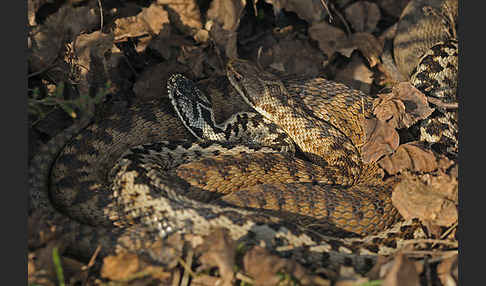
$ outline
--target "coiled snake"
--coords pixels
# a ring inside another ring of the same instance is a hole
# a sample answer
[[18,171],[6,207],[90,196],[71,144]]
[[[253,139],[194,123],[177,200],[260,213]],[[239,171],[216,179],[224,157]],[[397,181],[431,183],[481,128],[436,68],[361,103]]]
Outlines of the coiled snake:
[[[268,246],[289,245],[296,247],[313,247],[317,251],[326,253],[326,260],[342,264],[346,258],[365,259],[366,255],[358,257],[352,254],[355,242],[338,237],[355,233],[363,235],[377,232],[395,223],[399,217],[390,200],[393,183],[384,184],[375,164],[361,163],[359,148],[365,140],[362,128],[363,119],[371,115],[371,98],[360,92],[322,78],[282,80],[244,60],[231,60],[227,66],[227,77],[236,91],[257,112],[239,112],[220,125],[215,122],[211,102],[193,82],[181,75],[174,75],[167,81],[169,96],[178,117],[198,142],[182,141],[190,136],[176,124],[167,106],[133,108],[131,115],[118,114],[98,124],[90,125],[77,135],[85,124],[76,125],[55,138],[32,161],[30,171],[30,201],[33,208],[40,209],[50,218],[65,222],[63,231],[79,249],[89,250],[99,243],[105,253],[126,249],[140,251],[157,239],[162,238],[173,232],[207,234],[216,227],[226,228],[234,239],[254,238],[266,240]],[[50,183],[51,199],[47,190],[50,168],[55,162]],[[171,141],[164,141],[166,133],[171,133]],[[323,236],[316,231],[332,236]]]

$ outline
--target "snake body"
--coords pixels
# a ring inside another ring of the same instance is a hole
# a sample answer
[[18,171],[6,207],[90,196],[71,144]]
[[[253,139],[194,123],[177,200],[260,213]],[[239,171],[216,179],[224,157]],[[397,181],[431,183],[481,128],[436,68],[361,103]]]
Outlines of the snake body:
[[[215,122],[212,104],[193,82],[181,75],[173,75],[167,82],[170,100],[175,112],[171,111],[167,100],[158,105],[132,107],[128,111],[88,126],[83,122],[70,128],[50,141],[33,160],[29,169],[30,201],[32,209],[40,209],[47,218],[63,222],[63,234],[86,255],[101,243],[103,254],[126,250],[142,252],[155,241],[175,232],[206,235],[216,227],[226,228],[233,239],[262,239],[271,248],[287,245],[320,253],[318,260],[334,263],[349,263],[357,267],[369,265],[370,249],[363,246],[365,242],[340,236],[353,234],[368,235],[368,242],[373,234],[394,224],[399,217],[389,198],[395,182],[384,183],[375,164],[364,164],[361,160],[358,147],[364,143],[363,118],[371,116],[371,97],[343,85],[320,78],[282,80],[244,60],[231,60],[227,67],[227,76],[234,89],[256,112],[239,112],[220,124]],[[197,140],[188,140],[193,135]]]

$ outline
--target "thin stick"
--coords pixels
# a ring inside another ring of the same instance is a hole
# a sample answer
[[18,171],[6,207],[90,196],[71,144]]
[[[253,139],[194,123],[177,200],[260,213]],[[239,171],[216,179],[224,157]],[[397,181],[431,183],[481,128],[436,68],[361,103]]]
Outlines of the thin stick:
[[102,31],[103,27],[103,11],[101,3],[101,0],[98,0],[98,3],[100,11],[100,31]]

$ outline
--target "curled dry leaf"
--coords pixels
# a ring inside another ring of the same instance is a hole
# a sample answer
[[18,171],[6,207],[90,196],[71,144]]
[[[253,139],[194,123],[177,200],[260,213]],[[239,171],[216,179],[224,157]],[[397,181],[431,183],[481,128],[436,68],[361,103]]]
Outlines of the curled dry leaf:
[[363,62],[361,58],[357,54],[353,54],[349,63],[342,69],[338,70],[334,79],[335,81],[343,83],[349,87],[363,91],[365,94],[369,94],[373,80],[373,73]]
[[235,265],[236,242],[230,238],[226,229],[217,228],[212,233],[205,237],[203,244],[197,247],[196,251],[202,254],[199,260],[202,265],[198,268],[198,272],[202,270],[209,269],[213,267],[218,267],[221,278],[221,285],[232,285],[235,274],[233,270]]
[[265,2],[273,5],[275,11],[280,11],[281,9],[285,9],[285,11],[294,12],[302,19],[309,23],[319,22],[323,20],[327,14],[327,10],[323,5],[321,1],[311,0],[265,0]]
[[345,32],[340,29],[329,24],[325,22],[316,22],[309,27],[308,31],[310,38],[318,42],[319,49],[330,58],[338,49],[338,47],[343,45],[342,42],[348,42]]
[[419,274],[416,267],[414,262],[410,261],[401,251],[394,256],[393,264],[388,272],[385,276],[383,281],[382,286],[416,286],[420,285],[420,279]]
[[374,118],[366,119],[365,124],[366,143],[361,147],[361,152],[362,158],[365,163],[369,163],[377,161],[380,158],[385,155],[393,153],[394,150],[396,150],[399,144],[399,136],[395,129],[387,122]]
[[169,32],[169,20],[167,11],[162,7],[154,3],[147,8],[143,8],[141,12],[134,16],[115,19],[115,24],[116,26],[114,30],[115,39],[118,40],[131,37],[137,37],[148,36],[148,40],[153,35],[167,35]]
[[370,33],[363,32],[359,33],[355,33],[351,35],[349,40],[354,49],[358,49],[367,60],[370,66],[373,67],[379,62],[379,57],[383,51],[384,43]]
[[172,24],[173,24],[181,31],[187,34],[193,35],[197,33],[202,27],[200,11],[197,1],[193,0],[157,0],[156,4],[164,6],[169,14],[170,19]]
[[394,128],[407,128],[419,120],[427,118],[432,113],[434,109],[430,108],[425,95],[409,83],[407,82],[401,82],[393,87],[391,92],[386,94],[378,94],[379,98],[374,101],[374,113],[378,119],[390,122]]
[[29,62],[29,69],[33,72],[44,70],[48,68],[49,77],[56,82],[67,80],[70,73],[70,66],[63,59],[64,55],[67,51],[66,44],[71,41],[82,32],[92,30],[98,27],[100,19],[98,11],[85,7],[74,8],[66,4],[55,13],[49,16],[43,24],[35,27],[29,35],[30,45],[30,49],[28,58]]
[[308,41],[298,38],[294,32],[293,34],[279,40],[268,49],[264,50],[261,57],[261,63],[264,64],[268,63],[274,69],[281,71],[285,74],[289,74],[298,75],[304,77],[314,77],[318,76],[320,70],[321,70],[326,59],[318,49],[311,45]]
[[231,1],[221,0],[212,0],[207,13],[207,18],[214,21],[219,23],[224,30],[230,31],[234,31],[238,28],[241,16],[244,10],[246,4],[246,0],[235,0]]
[[377,3],[381,9],[382,9],[387,13],[396,18],[399,18],[404,8],[410,0],[377,0]]
[[103,259],[103,264],[101,270],[101,277],[117,281],[123,280],[127,279],[139,270],[140,265],[140,261],[137,255],[133,253],[125,252],[119,254],[115,256],[108,256]]
[[339,277],[335,284],[335,286],[350,286],[363,284],[368,282],[369,279],[363,276],[358,273],[356,273],[353,267],[344,266],[340,266],[339,273]]
[[313,276],[308,275],[306,270],[299,264],[294,261],[295,260],[284,259],[269,253],[264,247],[256,246],[246,252],[243,258],[244,271],[249,274],[254,280],[254,285],[277,285],[282,279],[281,275],[278,275],[278,273],[284,272],[297,279],[301,285],[326,285],[326,281]]
[[344,31],[325,22],[319,22],[313,24],[308,30],[310,38],[318,42],[319,47],[328,57],[332,57],[336,51],[337,52],[349,58],[355,50],[359,50],[367,60],[372,67],[376,65],[379,61],[378,59],[383,50],[383,43],[371,34],[363,32],[353,34],[348,37]]
[[170,277],[170,273],[166,272],[163,267],[152,265],[141,259],[137,254],[129,252],[118,253],[116,256],[108,256],[103,259],[103,264],[100,273],[101,277],[116,281],[129,281],[146,276],[149,281],[156,279],[161,280],[166,280]]
[[439,165],[433,152],[424,148],[417,142],[408,142],[410,143],[403,144],[398,147],[395,153],[389,156],[386,156],[379,161],[379,165],[387,172],[392,175],[407,170],[418,172],[430,172],[436,170]]
[[225,52],[226,56],[233,58],[238,57],[237,48],[237,36],[236,29],[238,28],[246,3],[244,0],[234,0],[230,1],[222,0],[216,0],[211,2],[209,9],[207,13],[207,18],[210,20],[206,26],[209,30],[210,38]]
[[98,90],[98,88],[103,88],[109,79],[108,73],[111,68],[105,58],[105,53],[113,47],[114,38],[112,34],[105,34],[99,31],[88,34],[82,34],[77,37],[75,41],[75,52],[76,58],[74,64],[81,67],[79,70],[78,86],[81,94],[89,94],[90,89]]
[[457,200],[457,195],[458,185],[456,179],[439,171],[438,176],[433,176],[429,174],[418,176],[414,176],[408,173],[405,174],[400,182],[395,187],[392,196],[392,203],[398,210],[405,219],[418,218],[422,221],[431,225],[450,226],[458,221]]
[[28,19],[29,25],[34,26],[37,24],[36,21],[36,14],[40,7],[41,7],[45,4],[49,3],[51,1],[49,0],[28,0],[27,4],[28,8]]
[[370,33],[374,31],[378,22],[381,18],[381,14],[378,6],[374,3],[366,1],[360,1],[354,3],[350,5],[344,10],[344,14],[346,19],[351,25],[353,29],[357,32],[366,32]]

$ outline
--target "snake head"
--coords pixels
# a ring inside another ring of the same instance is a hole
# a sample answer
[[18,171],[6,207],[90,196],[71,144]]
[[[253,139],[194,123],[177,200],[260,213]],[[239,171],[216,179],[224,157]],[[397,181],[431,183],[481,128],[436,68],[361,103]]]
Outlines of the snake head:
[[255,64],[241,59],[231,59],[227,65],[227,77],[232,85],[248,104],[254,108],[257,109],[261,102],[269,87],[274,85],[281,86],[281,81],[273,74],[264,70]]
[[168,95],[177,114],[183,123],[194,136],[199,139],[202,139],[210,135],[205,133],[214,128],[206,128],[209,122],[211,126],[214,125],[214,120],[211,101],[208,98],[196,85],[193,81],[181,74],[174,74],[167,80]]
[[277,98],[281,98],[287,96],[288,92],[283,83],[275,74],[266,71],[257,65],[247,61],[239,59],[231,59],[227,65],[227,76],[230,82],[244,100],[253,108],[268,119],[273,120],[274,108],[278,103],[274,102]]

